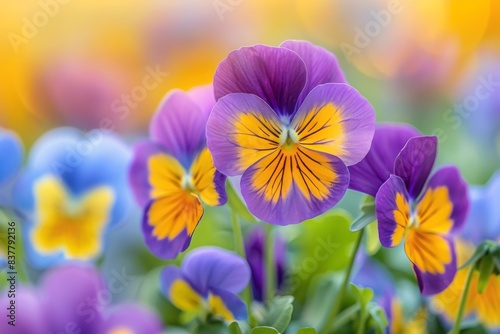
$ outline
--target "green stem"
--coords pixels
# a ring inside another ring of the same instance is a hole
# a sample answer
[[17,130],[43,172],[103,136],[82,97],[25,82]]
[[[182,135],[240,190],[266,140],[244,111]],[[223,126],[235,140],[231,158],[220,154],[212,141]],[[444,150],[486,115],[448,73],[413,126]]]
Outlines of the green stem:
[[358,234],[358,238],[355,245],[345,276],[334,305],[329,316],[326,324],[321,331],[320,334],[326,334],[332,326],[341,307],[343,298],[350,280],[350,278],[354,265],[356,256],[361,244],[363,238],[364,230],[363,228]]
[[[242,258],[246,259],[246,255],[245,251],[242,231],[237,214],[231,209],[231,217],[235,239],[234,239],[236,251]],[[243,297],[245,302],[247,306],[248,314],[248,320],[251,327],[255,327],[256,323],[251,310],[252,303],[251,282],[246,287],[243,292]]]
[[360,322],[357,330],[357,334],[364,334],[365,330],[366,318],[367,314],[366,313],[366,309],[363,307],[361,310],[360,318]]
[[273,299],[275,292],[275,285],[276,281],[275,274],[276,267],[274,259],[274,242],[272,224],[266,224],[266,242],[265,253],[266,275],[266,292],[265,296],[267,301],[271,301]]
[[473,264],[470,268],[468,274],[463,292],[461,298],[457,316],[454,325],[452,332],[453,334],[457,334],[460,332],[460,328],[461,324],[464,314],[466,304],[468,295],[469,294],[470,286],[475,269],[475,265]]

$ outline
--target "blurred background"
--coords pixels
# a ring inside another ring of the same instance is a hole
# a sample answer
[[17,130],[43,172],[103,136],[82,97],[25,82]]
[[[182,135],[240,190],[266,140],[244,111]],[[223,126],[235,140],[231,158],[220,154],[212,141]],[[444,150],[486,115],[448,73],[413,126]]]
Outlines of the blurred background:
[[[150,118],[163,96],[172,88],[186,89],[211,82],[217,65],[232,50],[257,43],[277,46],[287,39],[306,39],[335,53],[351,85],[360,91],[375,107],[378,122],[407,122],[418,128],[422,133],[439,137],[438,164],[456,164],[470,184],[484,184],[500,165],[500,1],[490,0],[463,1],[455,0],[174,0],[1,0],[0,8],[0,126],[18,132],[27,151],[43,133],[55,127],[67,125],[84,129],[107,128],[115,131],[131,144],[147,136]],[[141,300],[154,306],[166,323],[175,323],[178,314],[163,297],[158,297],[158,276],[162,263],[146,250],[140,232],[141,211],[135,206],[123,227],[111,235],[105,256],[98,264],[109,277],[120,267],[138,278],[120,299]],[[301,284],[295,295],[299,301],[306,298],[308,283],[318,274],[341,269],[347,265],[349,250],[355,238],[349,231],[349,219],[341,212],[318,221],[336,220],[333,242],[340,247],[339,254],[306,274],[300,265],[314,254],[318,238],[326,235],[327,223],[319,225],[312,222],[280,230],[288,242],[290,272],[298,273]],[[232,234],[227,209],[208,209],[191,246],[210,245],[232,248]],[[401,291],[411,291],[418,298],[411,269],[402,251],[387,260],[387,253],[383,251],[377,257],[408,279]],[[360,196],[350,193],[339,206],[356,216],[358,209]],[[28,267],[32,280],[36,281],[42,272]],[[245,231],[252,225],[245,221]]]
[[[443,0],[318,0],[314,1],[184,0],[125,1],[69,0],[5,0],[0,3],[0,35],[0,69],[3,83],[0,92],[0,125],[18,132],[27,147],[47,129],[61,125],[72,125],[87,129],[102,126],[103,119],[111,120],[113,129],[130,138],[145,133],[150,116],[165,93],[175,87],[184,89],[211,82],[217,64],[233,49],[257,43],[276,45],[287,39],[307,39],[336,53],[351,84],[363,93],[376,108],[378,121],[403,121],[413,124],[426,134],[436,134],[441,138],[439,160],[458,164],[469,181],[480,184],[488,178],[499,162],[500,72],[500,5],[498,1],[480,0],[474,2]],[[156,73],[151,82],[144,82],[151,72]]]

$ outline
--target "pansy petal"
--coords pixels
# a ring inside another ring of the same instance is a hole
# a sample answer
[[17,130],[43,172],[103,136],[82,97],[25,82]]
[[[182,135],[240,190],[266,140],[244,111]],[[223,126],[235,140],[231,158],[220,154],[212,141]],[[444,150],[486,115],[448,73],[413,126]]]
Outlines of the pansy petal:
[[430,233],[420,232],[415,229],[408,234],[405,246],[405,251],[408,257],[413,264],[414,269],[422,295],[432,295],[441,292],[451,284],[455,276],[457,269],[455,246],[449,237],[439,235]]
[[185,278],[192,284],[194,288],[205,296],[210,289],[218,288],[222,288],[232,293],[238,293],[244,289],[248,283],[250,278],[250,270],[248,265],[244,259],[233,253],[216,247],[203,247],[192,251],[186,257],[182,265],[182,272]]
[[231,94],[220,99],[215,106],[207,123],[207,145],[213,156],[214,164],[221,173],[230,176],[240,175],[251,165],[278,148],[282,131],[278,118],[269,105],[257,96],[249,94]]
[[409,140],[396,159],[394,165],[394,173],[403,179],[409,194],[412,199],[416,199],[421,192],[428,178],[434,164],[436,158],[437,148],[437,137],[433,136],[420,136],[422,137],[413,138]]
[[239,297],[232,293],[226,290],[219,288],[214,288],[210,290],[209,305],[211,309],[213,314],[222,318],[227,321],[240,320],[246,320],[248,315],[247,308],[245,304]]
[[349,188],[375,197],[380,187],[394,172],[394,161],[409,139],[421,135],[414,127],[404,124],[383,124],[376,128],[371,147],[368,153],[363,160],[353,166],[349,166],[350,178],[350,183]]
[[180,193],[160,198],[151,202],[145,210],[142,226],[145,241],[152,253],[161,258],[168,259],[173,259],[180,253],[186,250],[190,243],[193,234],[197,226],[203,215],[204,209],[198,197],[181,191]]
[[168,291],[168,297],[172,304],[181,310],[186,311],[194,311],[200,308],[204,301],[204,296],[200,295],[200,293],[194,289],[192,285],[189,282],[182,278],[177,278],[171,282]]
[[323,48],[306,41],[289,40],[284,42],[280,46],[291,50],[297,53],[305,63],[307,71],[307,81],[299,99],[298,105],[300,105],[304,99],[315,86],[327,83],[347,83],[335,55]]
[[150,135],[152,140],[157,142],[164,146],[168,152],[179,160],[186,167],[197,152],[202,149],[205,144],[205,128],[208,114],[204,113],[196,103],[191,98],[187,93],[180,90],[172,90],[164,99],[151,121],[150,126]]
[[213,86],[211,84],[207,85],[194,87],[187,92],[191,98],[199,107],[202,112],[207,118],[216,102],[215,99]]
[[454,232],[460,229],[463,225],[467,216],[469,208],[468,188],[467,184],[456,167],[452,166],[439,168],[431,178],[421,198],[417,207],[417,213],[420,225],[419,229],[432,233],[447,234],[451,231]]
[[206,204],[212,206],[217,206],[225,204],[227,201],[227,196],[225,186],[226,176],[217,171],[214,165],[212,156],[208,148],[204,148],[196,158],[191,167],[190,175],[193,177],[193,184],[200,196],[202,201]]
[[327,211],[337,204],[346,192],[349,178],[347,168],[341,160],[334,156],[297,146],[290,150],[283,148],[262,159],[248,169],[243,175],[241,182],[242,194],[251,213],[260,219],[271,224],[282,225],[295,224],[317,216]]
[[[15,288],[17,289],[15,299],[9,297],[9,289],[3,289],[3,290],[0,296],[0,308],[5,311],[4,319],[0,322],[0,333],[21,334],[29,334],[48,333],[49,331],[47,319],[45,313],[48,310],[41,303],[40,299],[36,291],[29,287],[19,285]],[[14,319],[10,319],[10,314],[11,300],[15,300],[17,308],[15,310],[15,327],[8,323]]]
[[23,147],[21,142],[18,136],[12,132],[0,128],[0,156],[5,157],[0,164],[0,185],[15,175],[16,172],[20,169],[23,159]]
[[410,212],[409,197],[405,187],[404,181],[399,176],[391,175],[387,181],[381,186],[375,198],[376,206],[376,214],[378,222],[378,227],[380,242],[385,247],[395,247],[402,241],[405,230],[410,223]]
[[375,128],[375,111],[368,101],[353,88],[345,84],[326,84],[314,88],[307,96],[294,117],[292,124],[297,134],[298,142],[309,149],[333,155],[340,158],[348,166],[358,163],[369,151]]
[[219,65],[214,76],[214,86],[215,96],[217,100],[231,93],[246,93],[256,95],[265,101],[275,111],[280,115],[291,115],[295,110],[298,98],[306,83],[306,68],[304,62],[298,54],[288,49],[261,45],[249,46],[231,52]]
[[177,279],[182,279],[182,275],[181,270],[179,267],[171,265],[164,267],[161,272],[160,277],[160,288],[163,293],[166,297],[170,299],[171,298],[170,293],[170,288],[174,281],[179,280]]
[[148,204],[151,198],[151,185],[149,181],[151,171],[149,167],[151,157],[164,152],[159,144],[148,141],[143,141],[135,145],[134,150],[133,159],[129,171],[129,180],[137,202],[143,208]]
[[116,334],[130,333],[153,334],[159,334],[162,332],[163,328],[162,324],[158,316],[152,311],[142,306],[134,304],[121,304],[111,310],[104,323],[102,331],[99,333]]

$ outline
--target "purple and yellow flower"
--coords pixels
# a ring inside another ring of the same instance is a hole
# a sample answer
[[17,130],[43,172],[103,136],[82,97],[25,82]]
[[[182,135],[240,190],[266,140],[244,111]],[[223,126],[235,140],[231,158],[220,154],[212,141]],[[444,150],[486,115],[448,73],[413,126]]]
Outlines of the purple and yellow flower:
[[[487,185],[482,187],[474,186],[470,188],[471,209],[463,229],[457,242],[457,261],[461,267],[473,254],[475,249],[482,241],[491,240],[500,243],[500,208],[497,203],[500,195],[500,172],[496,172]],[[491,275],[486,289],[482,294],[478,293],[478,283],[479,273],[474,273],[465,308],[465,316],[475,315],[486,327],[500,329],[500,275]],[[454,321],[458,311],[461,295],[466,282],[468,272],[468,268],[459,271],[448,288],[433,298],[433,306],[449,321]]]
[[144,211],[142,227],[146,243],[151,251],[159,257],[170,259],[187,249],[196,228],[204,213],[202,202],[210,206],[222,205],[228,200],[225,191],[225,177],[215,169],[211,154],[206,146],[205,131],[206,122],[211,109],[215,103],[211,86],[204,86],[185,92],[176,89],[167,95],[153,118],[150,127],[150,140],[141,142],[136,146],[132,165],[130,171],[130,181],[137,201]]
[[303,41],[286,41],[279,47],[260,45],[245,47],[230,53],[217,69],[214,80],[215,96],[217,100],[207,124],[207,144],[213,155],[215,165],[220,172],[229,176],[241,176],[241,190],[250,212],[260,219],[273,224],[284,225],[297,223],[324,213],[338,203],[347,189],[349,178],[347,167],[360,161],[368,152],[373,135],[375,122],[375,113],[368,101],[346,82],[334,55],[319,47]]
[[[265,230],[262,228],[255,228],[246,235],[245,242],[245,252],[247,260],[251,270],[252,278],[252,288],[254,299],[261,302],[264,300],[264,296],[266,284],[265,277],[266,277],[265,258]],[[286,250],[286,246],[285,241],[280,236],[276,236],[274,244],[274,260],[276,268],[276,285],[278,292],[285,282]]]
[[228,321],[237,320],[245,320],[247,316],[247,307],[237,295],[248,285],[250,278],[250,268],[244,259],[228,251],[213,247],[203,247],[190,252],[183,261],[181,268],[170,266],[164,268],[161,275],[161,288],[166,297],[180,310],[191,312],[207,312]]
[[[352,178],[351,188],[375,196],[376,213],[381,244],[385,247],[396,247],[404,240],[406,253],[413,265],[421,291],[426,295],[436,294],[444,290],[451,282],[457,270],[456,257],[453,236],[463,225],[468,211],[469,203],[466,184],[457,168],[450,166],[440,168],[429,178],[437,154],[437,138],[432,136],[413,136],[416,132],[412,127],[387,125],[377,129],[371,149],[365,160],[350,169]],[[398,151],[401,144],[405,146]]]
[[129,148],[113,135],[97,130],[85,134],[73,128],[58,128],[48,132],[35,143],[30,153],[26,169],[15,185],[15,198],[17,207],[25,213],[27,221],[25,234],[28,256],[37,267],[45,267],[67,261],[87,261],[94,260],[102,254],[106,237],[110,229],[118,224],[126,217],[131,198],[127,181],[127,169],[130,159]]

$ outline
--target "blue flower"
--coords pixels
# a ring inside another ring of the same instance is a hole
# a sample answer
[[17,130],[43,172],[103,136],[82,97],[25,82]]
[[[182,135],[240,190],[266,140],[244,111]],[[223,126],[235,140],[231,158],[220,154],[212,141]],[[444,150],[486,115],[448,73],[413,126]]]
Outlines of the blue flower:
[[209,312],[213,315],[228,321],[237,320],[245,320],[247,316],[247,309],[244,303],[236,294],[242,291],[250,281],[250,268],[244,259],[228,251],[213,247],[203,247],[195,250],[187,255],[181,267],[168,266],[163,269],[160,280],[162,290],[166,297],[180,310],[194,312]]
[[73,128],[59,128],[48,132],[35,143],[30,153],[26,169],[16,186],[15,193],[17,206],[26,214],[27,222],[25,233],[28,256],[37,267],[45,267],[69,260],[78,260],[87,261],[95,259],[103,252],[105,237],[110,228],[122,221],[131,202],[131,195],[127,186],[127,172],[130,156],[128,148],[113,135],[97,130],[85,134]]

